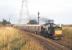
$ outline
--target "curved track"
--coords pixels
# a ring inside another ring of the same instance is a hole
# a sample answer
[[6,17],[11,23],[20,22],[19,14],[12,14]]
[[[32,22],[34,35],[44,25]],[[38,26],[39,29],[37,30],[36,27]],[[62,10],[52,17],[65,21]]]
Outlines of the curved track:
[[[45,49],[43,50],[70,50],[70,49],[62,45],[57,43],[54,41],[50,39],[45,38],[39,35],[34,34],[29,32],[23,31],[25,32],[30,36],[34,38],[36,41],[37,39],[38,44],[39,42],[41,46],[42,45]],[[24,30],[20,28],[17,29],[20,29],[22,31]]]
[[35,39],[42,45],[44,45],[42,46],[46,49],[44,50],[70,50],[70,49],[66,47],[55,42],[49,39],[47,39],[41,36],[37,35],[36,35],[32,33],[27,32],[29,36],[33,37]]

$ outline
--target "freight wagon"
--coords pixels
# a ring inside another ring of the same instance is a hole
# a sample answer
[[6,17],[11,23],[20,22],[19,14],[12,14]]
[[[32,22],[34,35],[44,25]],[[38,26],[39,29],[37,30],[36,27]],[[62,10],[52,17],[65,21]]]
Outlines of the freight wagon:
[[27,24],[29,25],[24,25],[19,28],[21,28],[26,31],[36,33],[40,33],[41,31],[41,25],[39,25],[33,24],[35,25]]

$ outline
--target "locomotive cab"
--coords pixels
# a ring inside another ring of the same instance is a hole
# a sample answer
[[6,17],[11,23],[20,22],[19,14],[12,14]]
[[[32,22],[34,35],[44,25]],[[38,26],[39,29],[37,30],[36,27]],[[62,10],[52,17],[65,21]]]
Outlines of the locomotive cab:
[[49,32],[48,33],[51,38],[56,39],[61,39],[62,35],[62,27],[61,27],[57,25],[52,24],[52,26],[51,24],[49,28],[48,26],[48,30]]

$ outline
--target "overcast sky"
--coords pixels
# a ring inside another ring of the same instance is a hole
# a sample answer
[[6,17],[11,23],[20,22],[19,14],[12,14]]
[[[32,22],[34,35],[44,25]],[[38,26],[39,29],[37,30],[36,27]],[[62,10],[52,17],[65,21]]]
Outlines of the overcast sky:
[[[28,6],[27,8],[27,12],[28,12],[30,16],[37,16],[37,12],[39,11],[40,13],[40,17],[46,17],[44,18],[54,19],[55,21],[55,23],[61,23],[68,24],[72,24],[72,0],[24,0],[25,2]],[[17,23],[16,19],[17,21],[20,13],[20,11],[22,2],[21,1],[23,0],[0,0],[0,20],[2,20],[4,18],[9,20],[10,17],[12,23]],[[25,5],[24,6],[25,8]],[[13,16],[13,17],[12,18],[12,16]]]

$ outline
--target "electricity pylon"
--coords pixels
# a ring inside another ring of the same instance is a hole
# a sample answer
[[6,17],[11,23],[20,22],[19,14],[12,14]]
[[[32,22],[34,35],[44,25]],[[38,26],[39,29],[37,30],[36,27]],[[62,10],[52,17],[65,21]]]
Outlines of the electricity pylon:
[[22,0],[21,8],[20,11],[19,20],[19,24],[24,23],[25,23],[25,19],[26,21],[29,17],[29,12],[28,5],[28,1],[26,0]]

